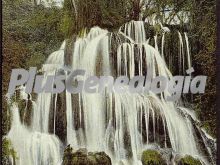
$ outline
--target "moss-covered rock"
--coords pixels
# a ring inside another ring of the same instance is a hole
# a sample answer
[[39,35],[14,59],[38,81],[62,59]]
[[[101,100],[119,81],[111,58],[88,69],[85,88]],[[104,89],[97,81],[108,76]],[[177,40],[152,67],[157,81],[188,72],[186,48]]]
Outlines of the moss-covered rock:
[[154,150],[147,150],[143,152],[142,155],[141,160],[143,164],[144,165],[166,165],[166,161],[164,160],[159,152]]
[[111,165],[111,160],[109,156],[103,152],[99,152],[95,153],[90,152],[88,153],[86,149],[79,149],[78,151],[74,152],[73,153],[73,149],[69,146],[65,149],[64,153],[63,164],[61,165]]
[[[11,164],[11,163],[15,164],[15,160],[18,158],[17,155],[17,154],[13,147],[11,142],[8,138],[4,137],[2,140],[2,164],[7,165]],[[10,162],[10,158],[11,156],[12,160]]]
[[184,157],[179,160],[177,164],[180,165],[202,165],[201,161],[191,156],[188,155]]

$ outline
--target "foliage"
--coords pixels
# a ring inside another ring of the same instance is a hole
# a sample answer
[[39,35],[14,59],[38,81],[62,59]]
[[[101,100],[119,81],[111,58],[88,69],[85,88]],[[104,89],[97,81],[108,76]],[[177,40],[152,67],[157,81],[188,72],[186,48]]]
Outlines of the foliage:
[[128,21],[129,21],[129,16],[131,12],[132,6],[132,0],[93,0],[77,1],[76,6],[76,10],[71,0],[65,0],[64,5],[64,11],[65,15],[62,21],[62,28],[61,28],[66,35],[66,37],[69,37],[75,33],[78,33],[81,29],[86,28],[90,28],[94,26],[99,26],[103,28],[109,28],[107,29],[112,30],[116,29],[124,23]]
[[47,8],[40,6],[36,6],[27,0],[18,0],[12,1],[8,0],[4,0],[3,4],[3,64],[2,69],[3,67],[3,96],[2,100],[3,104],[3,134],[7,133],[9,126],[9,114],[7,110],[6,100],[4,96],[6,95],[9,81],[10,79],[11,70],[17,68],[23,68],[27,69],[31,66],[40,68],[42,64],[45,60],[49,54],[58,49],[61,43],[64,38],[63,34],[60,29],[61,23],[61,19],[63,15],[62,10],[55,7]]
[[216,43],[217,24],[215,11],[216,11],[216,0],[204,1],[200,1],[196,0],[193,5],[192,16],[192,27],[191,38],[193,46],[194,61],[193,61],[196,72],[195,74],[205,75],[208,76],[206,91],[204,94],[196,96],[194,99],[195,104],[195,108],[204,128],[211,134],[215,137],[217,135],[216,122],[216,67],[216,59],[215,55]]
[[185,23],[186,13],[187,13],[191,10],[192,6],[192,1],[188,0],[174,0],[176,1],[170,0],[149,0],[145,5],[146,10],[144,10],[143,15],[144,19],[148,17],[152,17],[154,15],[157,17],[155,18],[159,20],[164,24],[170,24],[171,22],[175,22],[175,19],[179,18],[178,19],[182,25]]

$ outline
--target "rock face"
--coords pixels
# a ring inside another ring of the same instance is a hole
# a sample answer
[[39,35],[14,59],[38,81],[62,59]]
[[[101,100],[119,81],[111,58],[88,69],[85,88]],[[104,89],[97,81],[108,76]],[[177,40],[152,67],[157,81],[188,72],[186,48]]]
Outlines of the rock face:
[[62,165],[112,165],[111,160],[109,156],[103,152],[91,153],[93,152],[87,152],[87,150],[85,149],[79,149],[78,151],[74,152],[73,153],[73,149],[69,146],[65,149],[64,154],[64,156]]
[[141,160],[143,165],[165,165],[167,164],[165,160],[164,160],[159,152],[155,150],[147,150],[143,152],[142,155]]
[[189,156],[186,156],[182,158],[178,161],[177,160],[178,163],[176,164],[181,165],[202,165],[201,161],[195,158],[192,158],[194,157],[187,155]]

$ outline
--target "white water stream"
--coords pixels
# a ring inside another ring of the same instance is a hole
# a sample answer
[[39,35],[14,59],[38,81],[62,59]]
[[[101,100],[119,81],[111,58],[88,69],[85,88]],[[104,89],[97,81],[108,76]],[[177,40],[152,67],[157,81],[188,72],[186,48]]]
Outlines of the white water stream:
[[[85,147],[90,151],[105,151],[112,159],[113,165],[116,165],[122,162],[126,165],[135,165],[142,164],[140,160],[142,151],[157,143],[157,128],[162,128],[163,132],[163,143],[161,147],[166,147],[169,140],[172,149],[177,153],[191,155],[201,158],[196,142],[193,135],[194,130],[191,122],[180,114],[175,103],[165,101],[164,96],[170,95],[167,90],[163,94],[157,95],[152,93],[138,94],[125,93],[121,94],[115,93],[90,94],[84,93],[77,95],[79,102],[72,104],[73,95],[66,91],[66,111],[67,131],[66,144],[62,144],[58,138],[53,134],[49,134],[49,115],[52,111],[51,106],[52,99],[55,95],[43,93],[39,95],[34,107],[31,127],[28,127],[21,123],[17,106],[13,105],[11,110],[13,114],[12,126],[8,136],[11,140],[18,154],[19,159],[17,161],[17,165],[57,165],[61,163],[62,156],[61,151],[63,145],[71,144],[74,150]],[[106,30],[95,27],[84,37],[76,39],[72,53],[72,69],[85,69],[88,75],[113,75],[112,67],[118,72],[116,76],[123,75],[127,75],[132,78],[138,71],[138,75],[143,75],[143,67],[151,68],[153,77],[160,76],[172,77],[172,75],[167,67],[166,63],[157,50],[148,44],[143,23],[140,21],[137,22],[133,21],[118,30],[132,40],[134,43],[126,42],[112,43],[112,39],[110,33]],[[64,55],[65,41],[60,49],[50,55],[43,68],[47,75],[54,74],[58,66],[64,66]],[[183,47],[181,34],[179,34],[180,40],[180,48],[179,61],[182,69],[187,68],[191,66],[191,59],[188,46],[187,47],[187,54],[188,66],[183,66]],[[113,67],[110,59],[111,44],[118,44],[116,68]],[[79,124],[77,131],[74,122],[76,112],[72,109],[78,104]],[[185,38],[188,45],[188,38],[185,32]],[[162,45],[162,55],[165,53]],[[162,123],[158,123],[158,119],[161,119]],[[165,41],[163,36],[163,46]],[[135,68],[139,68],[136,73]],[[138,58],[138,62],[134,61]],[[55,112],[59,112],[57,108]]]

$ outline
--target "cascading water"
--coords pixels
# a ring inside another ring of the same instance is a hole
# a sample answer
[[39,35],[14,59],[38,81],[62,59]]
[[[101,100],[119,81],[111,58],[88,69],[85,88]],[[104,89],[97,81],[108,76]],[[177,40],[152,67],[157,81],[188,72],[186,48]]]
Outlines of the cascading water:
[[56,136],[45,133],[37,132],[33,130],[31,130],[21,123],[20,118],[19,111],[17,105],[12,105],[11,110],[13,113],[13,120],[11,129],[8,135],[8,137],[11,141],[16,151],[18,159],[16,159],[16,164],[20,164],[21,165],[25,164],[36,165],[42,164],[43,165],[50,165],[59,164],[61,161],[61,144],[59,140]]
[[[21,165],[40,165],[38,164],[45,165],[57,165],[61,163],[61,155],[62,145],[59,139],[54,135],[50,135],[48,132],[49,117],[52,94],[48,93],[39,94],[36,103],[32,101],[33,109],[33,114],[31,126],[29,127],[20,121],[20,117],[18,107],[18,105],[14,104],[11,107],[12,116],[13,116],[11,128],[9,132],[8,137],[12,142],[15,149],[18,154],[19,159],[16,160],[16,164]],[[42,75],[41,81],[44,83],[47,76],[54,74],[55,70],[60,66],[64,66],[63,60],[64,56],[64,52],[65,42],[64,42],[59,50],[55,52],[50,55],[42,69],[47,73],[43,77]],[[21,96],[25,96],[24,87],[21,91]],[[27,96],[22,99],[28,99]],[[9,103],[10,105],[10,98]]]
[[[132,94],[128,92],[124,94],[104,92],[100,94],[94,94],[82,93],[75,95],[65,92],[66,106],[66,130],[67,128],[66,142],[63,141],[64,145],[69,144],[74,148],[74,150],[85,147],[90,151],[105,151],[112,159],[113,164],[136,165],[141,163],[140,158],[142,151],[158,144],[162,148],[171,147],[176,154],[188,154],[202,159],[202,155],[200,154],[194,134],[194,128],[190,120],[182,115],[179,110],[180,108],[174,103],[165,101],[165,96],[171,95],[166,91],[158,95],[149,92],[142,94]],[[97,27],[92,28],[88,34],[76,39],[72,52],[72,69],[83,69],[87,71],[85,76],[114,76],[126,75],[131,78],[137,75],[142,76],[146,74],[151,75],[153,79],[157,76],[173,77],[167,67],[166,63],[157,50],[148,44],[148,40],[145,35],[144,23],[140,21],[133,21],[120,28],[116,43],[111,33]],[[43,93],[38,95],[35,107],[33,111],[33,115],[31,129],[20,122],[18,109],[16,105],[12,106],[13,118],[12,126],[8,135],[19,155],[17,165],[57,165],[61,163],[61,157],[62,145],[56,136],[49,133],[49,114],[52,112],[58,113],[56,106],[51,107],[52,104],[57,105],[56,98],[54,103],[51,100],[58,95]],[[43,80],[49,75],[56,74],[57,69],[64,66],[64,50],[65,42],[57,52],[51,54],[43,67],[43,71],[45,72]],[[187,45],[188,67],[191,66],[189,47]],[[117,50],[112,50],[113,44],[117,45]],[[54,129],[56,126],[55,113],[54,115]],[[186,43],[188,43],[188,38],[185,32]],[[182,56],[182,43],[180,55]],[[66,76],[69,71],[65,71]],[[124,36],[124,40],[120,38]],[[116,51],[115,56],[113,52]],[[116,61],[114,64],[112,60]]]

